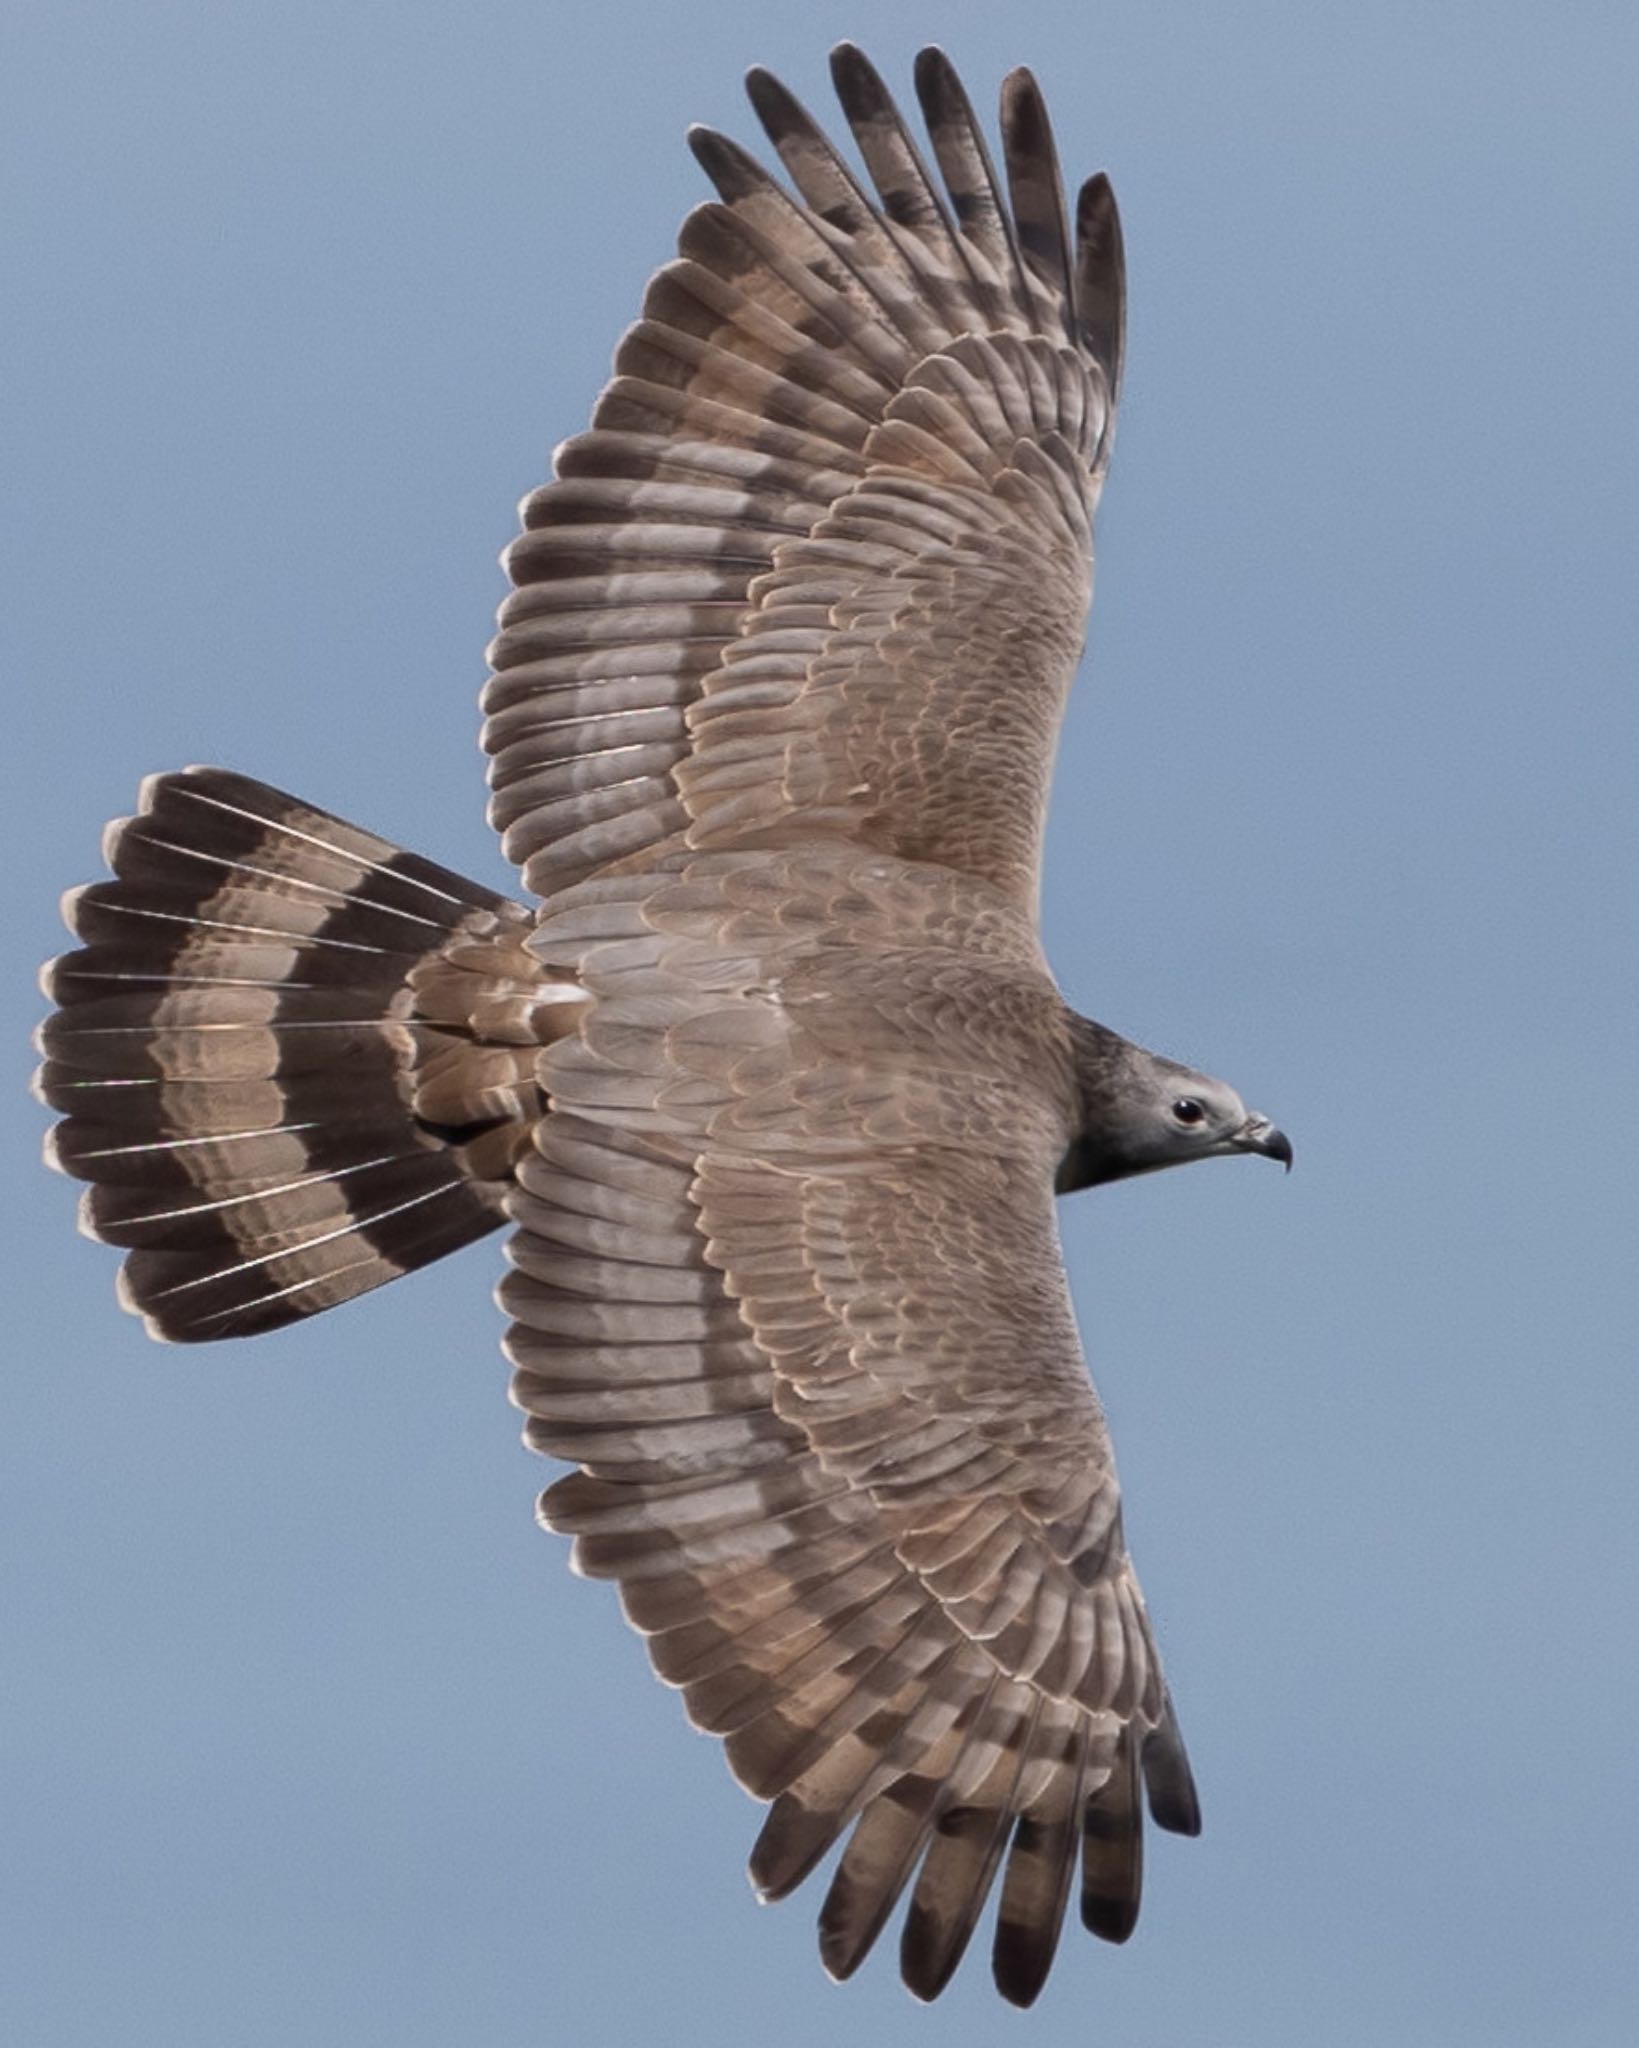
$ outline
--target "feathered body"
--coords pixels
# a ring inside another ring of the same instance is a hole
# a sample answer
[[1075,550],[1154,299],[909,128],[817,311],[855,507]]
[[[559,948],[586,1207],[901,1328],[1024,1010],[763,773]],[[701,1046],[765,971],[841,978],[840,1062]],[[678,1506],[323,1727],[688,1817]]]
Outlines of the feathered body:
[[1078,1868],[1084,1923],[1119,1941],[1139,1907],[1142,1781],[1159,1825],[1193,1833],[1198,1806],[1123,1533],[1109,1440],[1082,1362],[1057,1245],[1053,1190],[1221,1151],[1290,1152],[1232,1093],[1069,1012],[1042,959],[1035,914],[1048,778],[1091,589],[1091,529],[1121,373],[1122,253],[1110,187],[1095,177],[1068,220],[1044,109],[1027,73],[1003,87],[1004,193],[959,83],[937,51],[916,66],[937,178],[863,56],[844,45],[832,68],[874,197],[782,86],[754,71],[749,91],[795,194],[720,135],[692,137],[720,197],[690,214],[594,413],[525,507],[484,706],[495,823],[535,905],[527,910],[264,786],[210,768],[155,778],[106,844],[113,877],[70,901],[82,949],[54,966],[41,1092],[60,1111],[55,1160],[87,1182],[86,1226],[128,1250],[121,1287],[157,1336],[245,1336],[335,1305],[509,1221],[506,1340],[529,1443],[580,1468],[543,1496],[542,1519],[573,1536],[578,1569],[613,1580],[656,1665],[770,1812],[751,1861],[758,1888],[782,1896],[846,1833],[820,1921],[826,1967],[848,1975],[908,1887],[902,1972],[923,1998],[949,1979],[999,1872],[995,1981],[1018,2004],[1040,1991]]

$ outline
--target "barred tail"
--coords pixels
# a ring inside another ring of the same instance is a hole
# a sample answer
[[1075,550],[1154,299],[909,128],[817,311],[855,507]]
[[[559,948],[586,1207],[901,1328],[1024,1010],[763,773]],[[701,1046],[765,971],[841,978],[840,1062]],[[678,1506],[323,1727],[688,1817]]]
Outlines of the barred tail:
[[515,1160],[540,1109],[532,1073],[542,996],[556,996],[523,946],[529,914],[492,892],[264,785],[214,768],[193,768],[146,781],[136,816],[108,827],[103,853],[116,878],[69,893],[64,916],[83,946],[48,965],[42,981],[58,1008],[42,1027],[38,1094],[65,1117],[47,1140],[48,1159],[89,1186],[82,1200],[82,1228],[126,1250],[119,1295],[156,1337],[185,1342],[254,1334],[321,1311],[440,1257],[499,1226]]

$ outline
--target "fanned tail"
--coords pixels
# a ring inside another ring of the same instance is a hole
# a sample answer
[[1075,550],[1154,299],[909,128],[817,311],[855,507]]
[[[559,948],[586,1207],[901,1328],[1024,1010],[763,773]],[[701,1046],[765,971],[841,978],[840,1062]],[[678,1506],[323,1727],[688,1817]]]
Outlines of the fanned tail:
[[523,948],[529,915],[490,891],[262,784],[210,767],[149,778],[134,816],[109,826],[103,849],[115,879],[70,892],[64,916],[83,946],[47,967],[43,985],[58,1007],[42,1028],[37,1093],[65,1116],[46,1142],[50,1162],[87,1183],[81,1227],[126,1251],[119,1294],[156,1337],[184,1342],[254,1334],[329,1308],[456,1249],[500,1225],[513,1162],[539,1109],[532,1070],[544,997],[555,994]]

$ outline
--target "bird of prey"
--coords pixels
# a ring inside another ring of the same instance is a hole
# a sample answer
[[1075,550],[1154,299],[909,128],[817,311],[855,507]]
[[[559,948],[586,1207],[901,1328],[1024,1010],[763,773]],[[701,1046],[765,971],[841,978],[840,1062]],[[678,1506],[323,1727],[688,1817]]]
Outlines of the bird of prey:
[[1139,1909],[1142,1803],[1162,1828],[1195,1833],[1198,1802],[1123,1529],[1109,1438],[1085,1371],[1060,1258],[1054,1195],[1197,1159],[1253,1152],[1291,1164],[1287,1138],[1224,1083],[1144,1050],[1065,1006],[1036,928],[1043,818],[1056,737],[1090,602],[1091,520],[1108,462],[1122,360],[1123,266],[1116,203],[1102,174],[1067,209],[1042,96],[1022,69],[1001,88],[1002,177],[945,55],[924,50],[914,70],[931,162],[862,53],[843,44],[831,68],[865,181],[786,88],[760,69],[747,82],[784,179],[715,131],[690,136],[717,196],[688,215],[592,416],[524,506],[483,705],[494,823],[531,899],[526,908],[267,786],[212,767],[158,775],[104,841],[111,876],[67,899],[78,948],[51,966],[39,1092],[60,1113],[50,1156],[85,1183],[84,1228],[124,1251],[120,1296],[164,1340],[244,1338],[331,1308],[506,1224],[512,1391],[532,1447],[578,1466],[540,1501],[583,1573],[612,1580],[657,1669],[769,1812],[750,1859],[758,1892],[783,1897],[845,1836],[819,1921],[825,1968],[849,1976],[907,1889],[901,1974],[924,2000],[947,1984],[999,1874],[994,1981],[1020,2006],[1042,1989],[1076,1877],[1085,1926],[1119,1942]]

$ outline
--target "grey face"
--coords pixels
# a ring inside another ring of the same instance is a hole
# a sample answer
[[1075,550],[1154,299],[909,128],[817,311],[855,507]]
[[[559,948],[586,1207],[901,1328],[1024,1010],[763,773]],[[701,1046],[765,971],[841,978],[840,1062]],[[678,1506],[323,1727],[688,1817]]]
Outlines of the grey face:
[[1211,1157],[1254,1152],[1281,1161],[1290,1169],[1293,1156],[1289,1140],[1268,1118],[1248,1110],[1236,1091],[1220,1080],[1151,1055],[1144,1055],[1128,1063],[1120,1088],[1103,1101],[1096,1123],[1074,1141],[1060,1166],[1055,1185],[1062,1192]]
[[1218,1079],[1165,1062],[1156,1061],[1151,1087],[1131,1101],[1130,1128],[1121,1134],[1123,1151],[1136,1171],[1150,1170],[1201,1158],[1257,1151],[1291,1164],[1291,1145],[1267,1118],[1248,1110],[1237,1092]]

